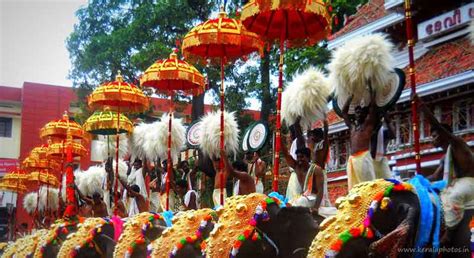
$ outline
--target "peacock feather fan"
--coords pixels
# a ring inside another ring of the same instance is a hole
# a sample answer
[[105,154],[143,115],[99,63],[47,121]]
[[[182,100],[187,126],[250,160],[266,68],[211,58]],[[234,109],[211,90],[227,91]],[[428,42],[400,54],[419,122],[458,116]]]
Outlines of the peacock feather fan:
[[[200,148],[203,152],[206,155],[213,159],[220,157],[220,119],[221,111],[216,112],[212,112],[205,115],[201,120],[202,123],[201,128],[201,133],[200,137],[201,139]],[[229,113],[229,112],[224,111],[224,129],[225,149],[227,154],[236,154],[238,150],[239,146],[239,130],[236,118],[234,112]]]
[[323,72],[316,68],[312,67],[295,76],[293,79],[288,85],[282,94],[282,118],[288,126],[294,124],[297,118],[301,116],[301,125],[304,128],[309,128],[316,120],[324,119],[328,110],[327,105],[329,96],[330,96],[333,90],[327,78]]

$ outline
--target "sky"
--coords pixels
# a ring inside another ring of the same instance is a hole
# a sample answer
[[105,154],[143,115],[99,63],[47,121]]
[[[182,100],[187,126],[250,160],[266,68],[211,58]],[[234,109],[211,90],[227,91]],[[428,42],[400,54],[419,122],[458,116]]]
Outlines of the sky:
[[72,82],[66,78],[71,65],[68,52],[65,46],[65,41],[68,35],[72,32],[74,23],[78,22],[74,14],[79,7],[86,4],[87,0],[0,0],[0,85],[15,87],[21,87],[25,81],[64,86],[72,86]]
[[[25,81],[72,87],[72,82],[67,77],[71,64],[65,43],[68,36],[73,31],[73,27],[77,20],[75,13],[80,7],[87,4],[87,0],[0,0],[0,86],[21,87]],[[247,99],[251,109],[259,109],[260,105],[256,99]],[[206,94],[205,102],[209,104],[215,100],[210,94]]]

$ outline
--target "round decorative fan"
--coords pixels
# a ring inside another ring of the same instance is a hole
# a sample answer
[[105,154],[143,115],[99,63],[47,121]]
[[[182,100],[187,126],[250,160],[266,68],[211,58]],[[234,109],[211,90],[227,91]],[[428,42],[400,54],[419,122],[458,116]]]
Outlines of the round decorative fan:
[[268,127],[265,122],[260,121],[253,124],[250,129],[248,135],[247,143],[248,145],[249,150],[253,152],[260,150],[265,144],[267,139],[268,139],[269,132]]
[[186,137],[186,142],[189,148],[193,148],[195,149],[199,147],[201,141],[200,136],[201,126],[201,122],[199,121],[195,121],[188,127]]

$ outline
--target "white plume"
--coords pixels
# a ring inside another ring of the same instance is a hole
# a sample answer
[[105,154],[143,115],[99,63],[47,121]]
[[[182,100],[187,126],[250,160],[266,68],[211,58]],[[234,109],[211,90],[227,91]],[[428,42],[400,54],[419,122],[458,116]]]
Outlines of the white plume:
[[374,90],[379,91],[385,86],[389,84],[393,78],[392,74],[394,61],[390,53],[394,45],[388,41],[385,35],[379,34],[373,34],[371,35],[361,36],[347,41],[333,53],[333,57],[331,62],[328,66],[330,73],[329,77],[331,85],[335,87],[337,97],[345,100],[354,93],[354,97],[351,103],[361,104],[365,106],[370,103],[363,103],[363,100],[370,99],[369,93],[367,89],[369,79]]
[[59,194],[58,196],[59,190],[56,188],[54,188],[46,186],[41,186],[39,190],[40,197],[39,208],[38,206],[39,211],[50,210],[55,211],[58,209],[59,205]]
[[84,191],[81,190],[82,195],[91,196],[96,192],[100,193],[102,197],[103,196],[103,192],[102,187],[106,176],[106,172],[104,167],[102,166],[91,166],[85,171],[84,172],[84,179],[83,179],[86,185]]
[[[107,159],[109,152],[111,156],[115,158],[116,145],[116,141],[117,137],[115,135],[109,136],[98,135],[99,145],[98,144],[99,152],[105,161],[105,159]],[[128,134],[120,134],[119,137],[119,158],[123,158],[130,153],[130,148],[129,139],[127,135]],[[108,140],[108,145],[107,143]]]
[[317,120],[324,119],[328,110],[327,105],[329,97],[333,90],[328,80],[321,70],[312,67],[301,73],[296,75],[286,88],[282,94],[282,118],[288,126],[294,124],[299,115],[301,118],[301,124],[303,128],[307,128]]
[[[202,121],[201,136],[200,135],[201,140],[200,147],[204,154],[212,158],[216,158],[220,157],[220,117],[221,111],[216,112],[212,112],[205,115],[201,120]],[[224,129],[225,149],[228,154],[233,153],[234,155],[237,153],[239,146],[239,130],[236,118],[234,112],[230,113],[224,111]]]
[[151,125],[152,124],[140,123],[139,125],[135,126],[135,127],[131,136],[131,147],[132,157],[130,161],[132,164],[136,158],[144,160],[145,156],[145,152],[144,148],[145,142],[145,136],[148,131],[150,131]]
[[23,199],[23,208],[30,214],[31,214],[36,210],[38,198],[38,194],[35,192],[31,192],[27,194],[26,194]]
[[474,20],[471,20],[470,24],[469,25],[469,35],[471,43],[471,45],[474,45]]
[[[77,169],[74,171],[75,183],[76,185],[79,189],[82,192],[86,190],[87,183],[83,181],[84,177],[85,179],[83,171],[81,169]],[[61,197],[64,202],[66,201],[66,178],[65,174],[63,174],[61,182],[62,183],[61,190]]]
[[[168,135],[169,117],[167,113],[162,115],[161,121],[157,121],[151,124],[148,131],[145,135],[145,140],[143,148],[145,151],[145,155],[148,160],[156,160],[157,157],[163,160],[168,158],[167,157]],[[186,131],[184,127],[181,119],[172,118],[172,139],[171,150],[172,158],[176,160],[180,152],[184,146],[185,140],[185,133]]]

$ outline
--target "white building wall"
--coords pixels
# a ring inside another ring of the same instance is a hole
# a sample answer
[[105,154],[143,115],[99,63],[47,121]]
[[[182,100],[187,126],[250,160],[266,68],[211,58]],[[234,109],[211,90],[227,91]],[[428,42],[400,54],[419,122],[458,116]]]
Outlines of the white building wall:
[[21,132],[21,117],[12,115],[3,114],[0,111],[0,117],[8,117],[12,118],[12,133],[11,137],[0,137],[0,158],[17,159],[19,158],[20,154]]

